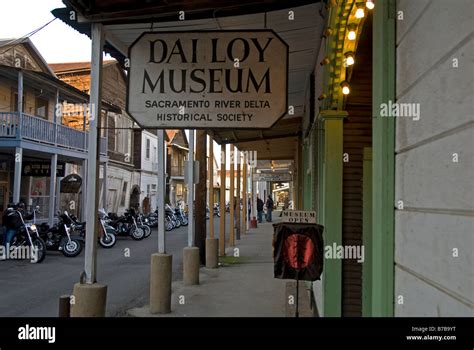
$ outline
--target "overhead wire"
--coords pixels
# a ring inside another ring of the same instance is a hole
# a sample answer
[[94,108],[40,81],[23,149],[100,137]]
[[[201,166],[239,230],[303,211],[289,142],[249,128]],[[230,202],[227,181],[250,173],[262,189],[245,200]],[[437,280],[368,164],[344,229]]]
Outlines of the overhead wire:
[[[24,40],[30,38],[30,37],[38,32],[43,29],[51,23],[57,19],[58,18],[53,18],[53,19],[47,22],[47,23],[28,33],[23,36],[10,41],[0,46],[0,48],[2,47],[9,46],[11,46],[10,47],[0,53],[0,55],[1,55],[12,49],[20,44],[24,42]],[[9,45],[14,45],[12,46]]]

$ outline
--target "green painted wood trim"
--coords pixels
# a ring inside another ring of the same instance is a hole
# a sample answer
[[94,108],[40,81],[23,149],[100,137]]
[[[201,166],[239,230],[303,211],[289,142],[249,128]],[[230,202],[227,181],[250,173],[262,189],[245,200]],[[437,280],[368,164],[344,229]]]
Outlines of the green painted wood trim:
[[304,175],[303,154],[302,138],[300,135],[298,138],[298,146],[297,144],[298,150],[297,149],[298,155],[298,187],[297,189],[299,193],[298,194],[297,210],[302,210],[303,206],[303,193],[304,193],[303,189],[304,189],[303,185]]
[[385,1],[378,1],[374,10],[373,41],[373,166],[373,190],[372,230],[373,234],[372,245],[373,266],[372,273],[372,316],[393,316],[394,312],[394,160],[395,138],[395,124],[393,118],[384,118],[380,116],[380,107],[382,103],[386,103],[390,100],[395,102],[395,11],[395,0],[387,0]]
[[372,268],[373,264],[372,253],[372,148],[368,147],[363,149],[363,234],[364,260],[362,270],[362,315],[365,317],[372,315]]
[[[324,138],[324,193],[324,224],[325,228],[324,235],[325,245],[342,245],[342,186],[343,162],[342,158],[343,152],[343,114],[338,118],[332,117],[324,120],[325,137]],[[342,313],[342,263],[340,259],[326,259],[324,265],[323,287],[324,293],[324,317],[340,317]]]
[[309,138],[306,138],[304,144],[303,152],[304,168],[303,166],[304,171],[303,178],[304,179],[303,186],[303,210],[311,210],[310,205],[311,207],[311,200],[312,196],[311,189],[312,185],[311,181],[312,173],[310,157],[311,152],[310,150],[311,144]]

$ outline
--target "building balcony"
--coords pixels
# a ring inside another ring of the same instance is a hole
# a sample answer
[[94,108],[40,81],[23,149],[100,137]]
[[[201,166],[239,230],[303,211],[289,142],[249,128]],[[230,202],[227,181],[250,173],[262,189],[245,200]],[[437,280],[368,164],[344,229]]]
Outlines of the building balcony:
[[[24,113],[12,112],[0,112],[0,139],[25,140],[44,145],[83,152],[87,153],[88,147],[88,133],[49,121],[42,118]],[[100,155],[107,156],[107,139],[101,136],[100,143]]]
[[170,172],[170,176],[177,177],[184,177],[185,171],[185,166],[183,165],[179,166],[171,166]]

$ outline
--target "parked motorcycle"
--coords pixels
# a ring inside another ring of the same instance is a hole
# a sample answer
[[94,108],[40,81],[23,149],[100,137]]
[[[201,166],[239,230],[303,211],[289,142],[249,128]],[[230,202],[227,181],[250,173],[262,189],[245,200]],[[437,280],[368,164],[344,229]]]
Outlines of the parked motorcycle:
[[108,223],[110,220],[107,215],[104,209],[99,209],[99,218],[100,230],[99,244],[103,247],[108,249],[114,246],[116,242],[116,230]]
[[17,218],[21,221],[21,226],[18,231],[13,237],[11,241],[10,247],[14,247],[18,248],[23,247],[34,247],[35,259],[30,260],[35,263],[41,263],[45,259],[46,253],[46,245],[42,238],[40,237],[35,223],[26,223],[23,218],[23,214],[15,208],[9,208],[6,210],[11,210],[16,212]]
[[219,204],[214,204],[213,209],[214,216],[220,217],[220,208]]
[[[98,241],[101,246],[105,248],[110,248],[114,246],[116,242],[116,232],[114,228],[107,224],[106,220],[107,220],[105,211],[103,209],[99,209],[99,234]],[[65,215],[71,220],[71,225],[70,229],[75,232],[79,232],[80,235],[84,240],[86,236],[86,222],[80,222],[77,217],[65,211]]]
[[48,224],[44,223],[39,226],[39,233],[46,245],[46,249],[51,250],[61,251],[64,256],[69,257],[74,257],[78,255],[82,252],[84,239],[74,230],[71,227],[72,222],[66,212],[59,216],[59,222],[49,228]]
[[174,209],[174,213],[177,218],[180,222],[182,226],[187,226],[189,222],[188,219],[188,218],[184,211],[181,207],[175,207]]
[[165,207],[165,229],[167,225],[166,221],[171,221],[172,225],[172,228],[178,228],[181,226],[181,222],[175,214],[175,210],[168,204],[166,204]]
[[138,213],[136,219],[137,222],[139,226],[140,227],[144,230],[145,234],[145,238],[149,237],[151,234],[151,228],[148,221],[148,217],[147,219],[142,213]]
[[111,220],[109,223],[116,231],[118,235],[127,235],[131,236],[134,240],[142,240],[145,236],[145,232],[143,228],[138,225],[135,216],[135,209],[125,210],[125,214],[119,217],[113,213],[109,213],[108,216]]

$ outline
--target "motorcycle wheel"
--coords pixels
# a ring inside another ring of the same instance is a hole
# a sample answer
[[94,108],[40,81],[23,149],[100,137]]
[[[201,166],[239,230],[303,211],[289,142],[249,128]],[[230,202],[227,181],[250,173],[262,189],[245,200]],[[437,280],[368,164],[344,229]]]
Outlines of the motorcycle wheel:
[[37,257],[36,261],[31,260],[32,263],[40,263],[45,259],[46,255],[46,245],[42,238],[36,237],[32,239],[32,243],[36,250],[36,257]]
[[142,225],[144,226],[141,226],[145,232],[145,238],[149,237],[151,234],[151,230],[150,226],[146,225]]
[[175,221],[175,227],[178,228],[181,226],[181,221],[177,219]]
[[141,227],[134,227],[136,228],[132,228],[130,232],[131,237],[135,240],[142,240],[145,236],[145,232],[143,228]]
[[181,222],[182,227],[183,226],[187,226],[188,224],[188,220],[186,219],[182,219]]
[[99,239],[99,243],[102,247],[106,248],[110,248],[114,246],[116,242],[116,238],[115,234],[108,232],[107,235],[102,235]]
[[167,231],[171,231],[174,227],[171,221],[172,220],[165,220],[165,230]]
[[75,257],[81,253],[83,247],[80,241],[76,239],[72,239],[69,241],[65,240],[65,241],[62,247],[62,252],[64,256],[69,257]]

